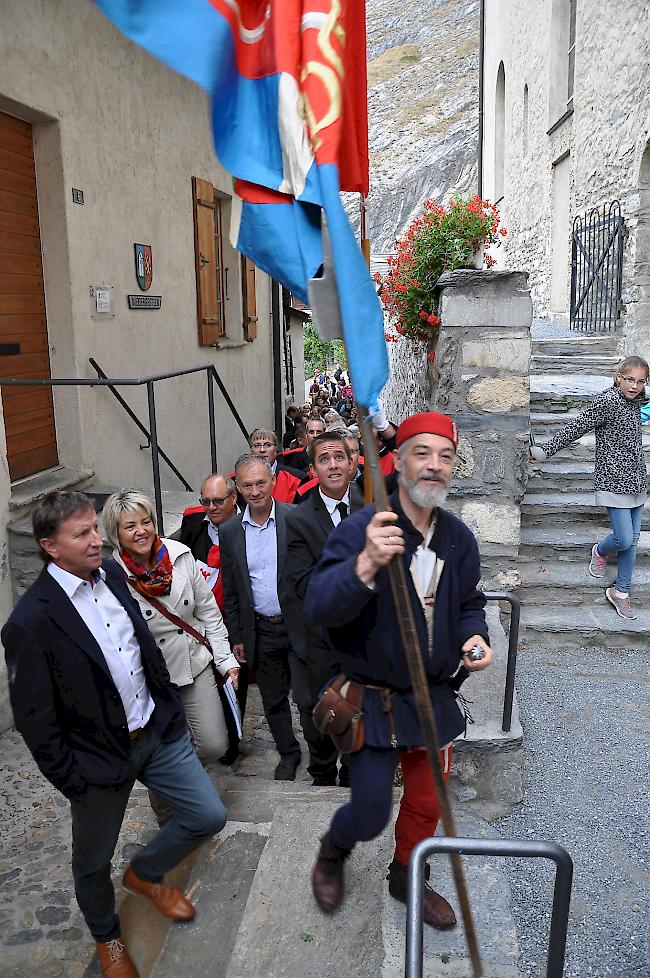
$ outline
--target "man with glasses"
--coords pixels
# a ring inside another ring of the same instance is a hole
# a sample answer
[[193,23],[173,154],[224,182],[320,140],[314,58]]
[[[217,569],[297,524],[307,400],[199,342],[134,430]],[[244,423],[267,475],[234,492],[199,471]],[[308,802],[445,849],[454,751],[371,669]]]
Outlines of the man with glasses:
[[278,453],[278,439],[276,433],[268,429],[257,428],[252,431],[249,440],[250,449],[253,454],[261,456],[267,459],[275,479],[272,496],[275,502],[292,503],[296,492],[306,473],[286,464]]
[[[236,486],[233,478],[214,472],[206,478],[201,487],[199,506],[189,507],[184,511],[180,531],[180,541],[190,548],[198,567],[212,591],[222,614],[224,610],[224,600],[219,537],[219,529],[239,513]],[[229,737],[229,748],[221,760],[225,764],[233,763],[239,752],[239,738],[229,709],[224,709]],[[240,667],[237,697],[243,720],[247,699],[248,681],[248,668],[244,662]]]

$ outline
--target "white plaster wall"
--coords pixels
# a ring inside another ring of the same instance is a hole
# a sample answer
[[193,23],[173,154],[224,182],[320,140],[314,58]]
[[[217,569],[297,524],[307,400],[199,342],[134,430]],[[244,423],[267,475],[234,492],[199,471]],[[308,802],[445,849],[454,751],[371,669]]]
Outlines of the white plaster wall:
[[[533,5],[525,0],[486,0],[485,71],[484,194],[494,196],[494,95],[499,62],[504,61],[506,81],[505,179],[502,213],[510,234],[505,240],[503,261],[508,267],[529,270],[535,315],[549,314],[552,255],[553,164],[570,151],[569,212],[568,236],[573,216],[614,198],[621,200],[629,234],[625,248],[623,297],[631,322],[635,317],[633,306],[639,295],[634,282],[640,271],[635,262],[641,162],[650,129],[650,8],[637,0],[593,0],[577,3],[577,14],[574,113],[550,136],[549,101],[551,84],[552,0],[541,0]],[[524,153],[523,94],[526,83],[529,91],[528,120],[528,152]],[[644,329],[637,324],[634,328],[636,341],[650,347],[650,323]]]
[[[169,70],[120,35],[93,4],[74,0],[0,0],[0,108],[33,122],[52,375],[93,377],[87,358],[93,355],[110,376],[140,376],[210,362],[215,363],[247,427],[273,423],[270,281],[258,272],[258,339],[251,344],[243,343],[237,255],[227,244],[225,258],[229,271],[228,322],[232,348],[216,350],[198,345],[191,176],[200,176],[227,193],[231,183],[217,162],[212,147],[208,97],[198,87]],[[55,403],[61,462],[95,470],[98,480],[110,484],[150,484],[150,452],[140,450],[141,435],[106,390],[57,391]],[[205,378],[200,375],[166,382],[157,389],[159,441],[189,480],[197,485],[210,466]],[[154,276],[149,294],[162,295],[161,311],[129,311],[126,294],[139,292],[134,273],[133,242],[152,244]],[[226,468],[245,446],[242,437],[216,391],[219,465]],[[114,317],[91,318],[90,287],[103,285],[112,288]],[[146,422],[146,391],[133,389],[121,392]],[[163,462],[161,472],[164,487],[180,487]],[[83,189],[85,205],[72,203],[71,187]]]

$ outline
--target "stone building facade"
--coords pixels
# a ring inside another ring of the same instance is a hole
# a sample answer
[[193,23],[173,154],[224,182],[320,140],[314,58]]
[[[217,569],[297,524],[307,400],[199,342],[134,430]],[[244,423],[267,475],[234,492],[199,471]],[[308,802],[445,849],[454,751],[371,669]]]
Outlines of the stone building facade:
[[535,314],[569,323],[571,268],[571,231],[574,218],[618,199],[626,223],[620,320],[621,348],[649,355],[650,340],[650,8],[640,0],[541,0],[533,4],[520,0],[485,0],[483,195],[499,202],[509,234],[498,260],[499,266],[529,271]]
[[[294,386],[301,398],[304,379],[302,329],[294,326],[291,352],[279,292],[267,276],[244,264],[228,240],[232,184],[214,156],[208,95],[120,35],[95,4],[76,0],[0,0],[0,377],[92,378],[91,356],[110,377],[134,378],[214,363],[248,430],[259,424],[274,427]],[[151,454],[145,438],[106,388],[55,387],[52,398],[46,389],[3,387],[0,414],[0,623],[6,619],[12,603],[6,524],[16,518],[16,496],[30,498],[29,480],[37,480],[42,493],[51,484],[71,484],[75,472],[105,486],[152,486]],[[205,373],[167,380],[156,386],[158,442],[195,490],[211,466]],[[217,456],[227,472],[247,443],[215,387]],[[141,420],[147,424],[147,389],[133,386],[119,390]],[[137,283],[135,244],[151,246],[140,271],[154,273],[148,291]],[[183,488],[163,461],[160,468],[163,490]],[[161,308],[131,308],[126,298],[133,294],[142,306],[153,296],[161,297]],[[6,703],[0,656],[0,727],[7,724]]]

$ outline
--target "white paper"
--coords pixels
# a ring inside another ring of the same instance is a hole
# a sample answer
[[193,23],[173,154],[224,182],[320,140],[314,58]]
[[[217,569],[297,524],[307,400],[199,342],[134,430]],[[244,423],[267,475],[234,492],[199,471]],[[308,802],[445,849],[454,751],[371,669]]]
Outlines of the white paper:
[[231,709],[232,714],[235,720],[239,740],[243,737],[243,733],[239,706],[234,685],[231,678],[228,678],[223,687],[227,700]]

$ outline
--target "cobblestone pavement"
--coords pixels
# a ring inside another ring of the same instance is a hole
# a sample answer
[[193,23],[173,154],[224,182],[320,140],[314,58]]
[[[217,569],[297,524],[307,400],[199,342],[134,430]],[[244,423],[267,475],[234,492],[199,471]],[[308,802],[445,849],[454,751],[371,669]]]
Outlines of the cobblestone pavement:
[[[94,954],[94,946],[76,903],[71,873],[71,842],[69,804],[41,775],[19,734],[10,730],[0,736],[0,919],[0,978],[82,978]],[[118,902],[124,893],[120,881],[133,849],[145,843],[157,829],[145,788],[137,783],[132,793],[113,861],[113,874]],[[247,776],[259,774],[270,779],[277,760],[268,728],[263,718],[257,687],[251,687],[245,727],[245,757],[237,762],[235,770]],[[216,764],[210,772],[216,782],[225,770]],[[298,780],[307,777],[303,766],[298,773]],[[299,731],[296,712],[294,727]]]
[[[650,973],[649,929],[650,851],[648,844],[648,688],[650,680],[650,654],[637,650],[539,650],[522,652],[518,661],[518,693],[524,736],[524,803],[495,825],[502,834],[513,838],[548,840],[563,844],[574,860],[573,894],[567,946],[565,978],[646,978]],[[552,864],[543,860],[512,861],[510,869],[514,914],[522,957],[521,978],[543,978],[545,966],[554,873]]]

